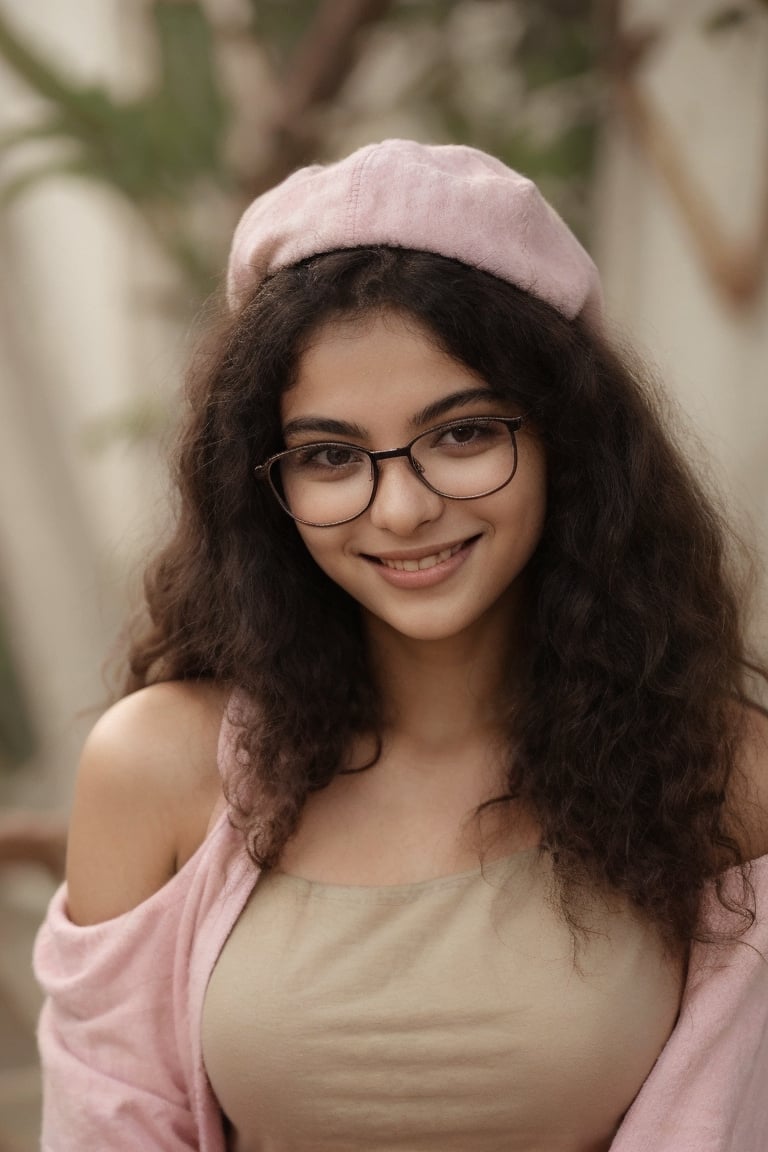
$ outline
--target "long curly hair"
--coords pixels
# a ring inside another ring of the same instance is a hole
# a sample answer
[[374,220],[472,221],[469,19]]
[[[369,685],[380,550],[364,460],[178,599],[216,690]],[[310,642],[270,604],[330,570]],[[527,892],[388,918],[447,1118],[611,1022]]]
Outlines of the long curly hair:
[[[600,889],[624,894],[672,942],[700,938],[699,908],[706,882],[713,879],[736,936],[754,920],[751,889],[726,798],[737,766],[750,665],[745,649],[742,590],[732,565],[725,521],[676,446],[654,391],[600,333],[579,319],[568,320],[543,301],[486,273],[434,254],[379,247],[322,254],[271,275],[209,341],[191,374],[175,473],[180,500],[175,531],[148,571],[145,590],[150,620],[132,645],[126,692],[159,680],[211,678],[229,683],[254,705],[241,727],[239,768],[228,786],[252,856],[259,866],[273,866],[298,822],[306,797],[348,766],[348,749],[357,738],[381,732],[381,703],[374,688],[358,605],[314,564],[291,521],[254,476],[253,466],[281,448],[280,397],[295,379],[299,358],[311,335],[327,320],[393,310],[419,321],[441,348],[526,412],[544,445],[548,466],[548,508],[543,535],[529,568],[522,623],[526,678],[509,682],[505,704],[507,793],[492,804],[518,798],[536,813],[567,916],[576,891]],[[741,865],[741,884],[726,890],[721,873],[732,865]]]

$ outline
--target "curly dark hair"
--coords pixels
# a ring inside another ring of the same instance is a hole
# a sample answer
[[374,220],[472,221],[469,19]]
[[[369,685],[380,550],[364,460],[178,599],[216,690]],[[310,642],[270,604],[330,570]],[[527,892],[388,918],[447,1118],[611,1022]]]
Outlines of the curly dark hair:
[[[279,397],[291,385],[309,336],[327,320],[391,310],[415,319],[448,354],[480,375],[498,395],[527,413],[545,448],[548,465],[548,510],[542,539],[530,564],[522,626],[526,655],[524,683],[510,679],[506,710],[508,793],[491,804],[519,798],[538,816],[567,914],[574,892],[586,887],[623,893],[672,943],[701,938],[698,915],[705,882],[714,880],[737,937],[754,919],[753,896],[726,797],[737,766],[750,665],[745,651],[742,592],[731,565],[726,522],[675,444],[651,387],[593,326],[563,317],[545,302],[508,283],[443,256],[376,246],[318,255],[270,276],[213,339],[191,375],[187,416],[175,469],[181,501],[175,533],[149,570],[145,587],[151,622],[132,646],[127,692],[157,680],[209,678],[229,682],[255,704],[239,738],[245,755],[230,791],[255,863],[271,867],[294,831],[308,792],[325,787],[343,767],[353,739],[382,731],[381,704],[373,685],[358,605],[320,571],[266,485],[254,481],[254,465],[282,448]],[[721,874],[732,865],[741,865],[741,883],[726,891]]]

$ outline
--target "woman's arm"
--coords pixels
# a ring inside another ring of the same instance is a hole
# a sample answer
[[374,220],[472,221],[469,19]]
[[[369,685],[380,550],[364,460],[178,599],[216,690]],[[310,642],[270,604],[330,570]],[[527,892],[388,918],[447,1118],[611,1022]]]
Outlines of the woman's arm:
[[67,859],[68,912],[74,924],[87,925],[110,919],[135,907],[163,886],[202,842],[221,792],[215,752],[227,692],[214,684],[173,682],[154,685],[119,701],[99,720],[86,742],[78,774],[70,826]]
[[122,701],[103,717],[87,742],[77,783],[68,866],[70,884],[56,893],[35,945],[35,969],[46,996],[39,1032],[44,1084],[43,1141],[44,1152],[80,1152],[84,1148],[108,1148],[113,1152],[194,1152],[220,1145],[200,1142],[199,1111],[190,1077],[188,1023],[188,983],[190,960],[198,922],[194,884],[204,878],[206,854],[182,868],[204,838],[220,790],[215,755],[225,695],[206,687],[170,684],[153,687]]

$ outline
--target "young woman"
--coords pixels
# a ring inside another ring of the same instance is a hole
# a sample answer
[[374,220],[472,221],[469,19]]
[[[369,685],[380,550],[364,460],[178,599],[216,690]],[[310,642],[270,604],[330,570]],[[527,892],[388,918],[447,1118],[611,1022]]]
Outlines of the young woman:
[[335,165],[305,169],[251,205],[236,233],[229,271],[230,317],[194,373],[178,460],[179,524],[147,575],[148,627],[134,644],[126,696],[99,721],[85,748],[73,810],[67,884],[56,896],[38,942],[35,964],[48,997],[40,1026],[46,1093],[44,1145],[51,1152],[109,1150],[508,1152],[760,1152],[768,1142],[768,962],[768,754],[763,713],[750,703],[740,595],[728,565],[726,528],[662,425],[653,397],[604,336],[595,266],[531,183],[476,150],[391,141],[365,148]]

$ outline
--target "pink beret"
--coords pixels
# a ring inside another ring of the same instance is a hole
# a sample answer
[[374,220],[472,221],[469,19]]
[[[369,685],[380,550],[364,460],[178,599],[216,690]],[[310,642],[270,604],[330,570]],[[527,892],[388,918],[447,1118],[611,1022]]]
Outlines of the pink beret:
[[299,170],[254,201],[245,212],[234,234],[228,270],[228,298],[233,308],[261,281],[277,270],[317,254],[356,247],[380,245],[431,252],[450,257],[512,283],[546,301],[570,319],[580,314],[598,326],[601,312],[601,285],[594,263],[554,209],[545,201],[535,184],[490,155],[468,146],[433,146],[397,139],[366,146],[334,164],[309,166]]

